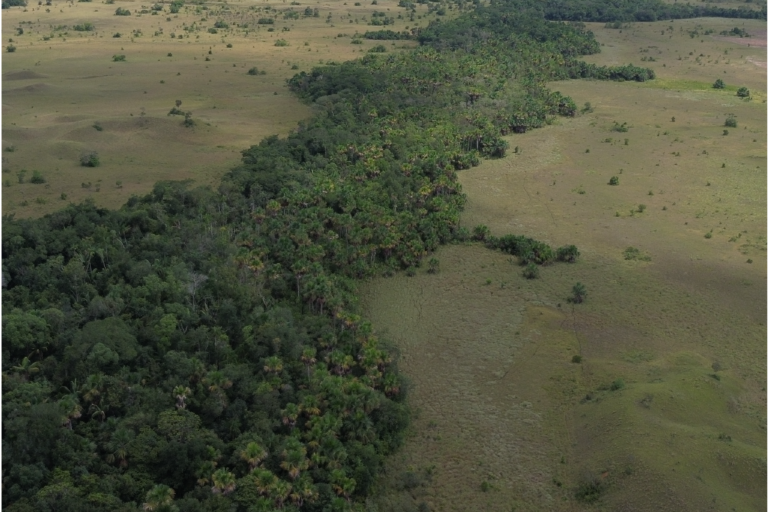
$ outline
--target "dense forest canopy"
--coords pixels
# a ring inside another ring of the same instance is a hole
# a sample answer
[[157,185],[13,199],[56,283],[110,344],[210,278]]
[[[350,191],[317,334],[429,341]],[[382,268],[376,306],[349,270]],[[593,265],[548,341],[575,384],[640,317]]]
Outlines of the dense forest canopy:
[[[465,201],[455,172],[506,152],[505,134],[544,126],[557,115],[574,116],[574,101],[544,87],[547,80],[570,78],[652,80],[652,70],[630,66],[606,68],[580,62],[578,56],[599,51],[593,36],[582,25],[546,22],[539,10],[514,10],[515,3],[498,2],[452,21],[434,23],[419,33],[420,48],[396,55],[373,56],[296,75],[288,84],[299,96],[315,103],[318,113],[283,139],[272,136],[244,151],[242,163],[227,174],[216,191],[180,183],[158,183],[152,192],[113,212],[86,202],[36,220],[3,219],[3,507],[15,511],[182,510],[186,511],[361,510],[386,456],[400,445],[408,419],[404,388],[393,355],[356,311],[355,279],[419,267],[441,243],[469,240],[471,234],[459,224],[459,214]],[[473,237],[533,265],[574,260],[579,253],[572,245],[557,250],[524,236],[491,237],[481,228]]]

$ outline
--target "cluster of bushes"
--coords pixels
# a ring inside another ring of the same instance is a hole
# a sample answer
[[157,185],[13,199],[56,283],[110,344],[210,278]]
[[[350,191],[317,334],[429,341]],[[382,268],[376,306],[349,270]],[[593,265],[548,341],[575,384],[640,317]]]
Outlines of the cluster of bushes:
[[365,39],[376,40],[405,40],[414,39],[415,37],[412,33],[404,31],[400,32],[396,32],[391,30],[378,30],[376,31],[366,31],[363,36]]

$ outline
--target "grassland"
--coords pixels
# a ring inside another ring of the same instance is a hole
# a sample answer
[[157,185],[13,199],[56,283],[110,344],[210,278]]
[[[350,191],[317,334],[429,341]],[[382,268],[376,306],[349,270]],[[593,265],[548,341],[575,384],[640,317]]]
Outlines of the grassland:
[[[91,196],[100,205],[117,207],[134,194],[147,193],[158,180],[190,179],[199,184],[217,185],[224,172],[240,161],[240,151],[275,133],[285,134],[312,111],[287,91],[285,79],[320,62],[352,60],[380,42],[361,39],[354,45],[352,35],[379,28],[398,30],[425,24],[436,15],[427,15],[425,6],[419,6],[413,22],[395,0],[382,0],[376,5],[355,6],[339,1],[311,3],[319,17],[303,15],[307,5],[261,2],[209,3],[182,7],[179,13],[171,15],[169,3],[154,16],[150,5],[120,1],[114,3],[64,2],[4,10],[2,22],[6,41],[3,58],[3,212],[23,217],[38,216]],[[97,151],[102,165],[96,168],[80,167],[79,158],[84,151]],[[181,100],[180,110],[193,112],[194,128],[182,126],[183,116],[166,115]],[[368,26],[373,11],[386,12],[394,23],[385,27]],[[415,44],[409,41],[385,42],[390,52]],[[30,184],[33,171],[38,171],[47,181],[43,184]],[[77,31],[73,27],[91,22],[94,31]],[[117,8],[130,10],[131,16],[115,16]],[[287,11],[299,13],[298,19],[286,19]],[[273,18],[271,25],[257,23],[262,18]],[[114,55],[125,55],[125,61],[113,62]],[[221,20],[230,28],[213,28]],[[274,46],[277,40],[285,41],[288,46]],[[255,66],[259,75],[247,74]],[[18,172],[26,171],[20,184]],[[8,44],[17,49],[7,53]]]
[[[389,480],[416,474],[373,502],[385,510],[406,510],[423,501],[434,510],[765,510],[766,111],[764,23],[706,19],[635,25],[619,30],[593,26],[604,52],[588,59],[598,64],[643,64],[656,68],[658,80],[647,83],[564,82],[552,86],[595,109],[571,120],[508,139],[515,153],[460,174],[469,199],[464,225],[487,224],[495,234],[521,233],[558,245],[576,243],[584,256],[578,264],[544,268],[540,279],[527,281],[509,258],[478,247],[452,246],[441,249],[438,275],[397,276],[367,284],[363,302],[367,313],[401,353],[401,367],[412,383],[411,400],[418,413],[409,443],[391,464]],[[211,185],[239,158],[239,151],[272,133],[285,133],[312,112],[286,91],[283,79],[319,61],[352,59],[379,42],[351,43],[351,34],[375,28],[365,25],[373,10],[404,13],[393,0],[379,0],[378,5],[351,6],[339,1],[316,3],[320,15],[287,21],[267,2],[230,2],[151,16],[150,7],[127,1],[113,4],[66,3],[4,11],[3,29],[18,50],[3,55],[3,148],[3,212],[35,217],[88,196],[105,206],[118,206],[134,193],[146,193],[160,179],[189,179]],[[565,301],[576,280],[588,286],[587,302],[572,306]],[[166,115],[178,99],[197,124],[184,128],[181,117]],[[738,41],[717,35],[736,25],[759,37]],[[78,165],[85,150],[98,150],[102,164],[94,169]],[[386,28],[401,30],[427,20],[411,21],[405,16]],[[749,88],[754,99],[748,103],[734,95],[741,85]],[[739,124],[724,135],[724,120],[732,113]],[[95,32],[76,32],[72,25],[93,22]],[[630,245],[647,258],[625,260]],[[117,7],[138,11],[129,17],[114,16]],[[260,17],[275,17],[274,26],[257,25]],[[219,19],[232,28],[208,32]],[[717,77],[726,81],[723,91],[710,88]],[[28,183],[36,169],[47,183]],[[277,11],[307,7],[277,4]],[[126,62],[113,62],[112,56],[125,54]],[[253,66],[267,74],[248,75]]]
[[[576,243],[583,254],[580,263],[543,269],[541,279],[527,280],[507,257],[476,247],[449,247],[440,251],[441,275],[377,281],[366,291],[366,311],[402,351],[402,369],[413,379],[412,402],[419,412],[413,438],[391,471],[431,471],[431,485],[409,491],[416,499],[393,492],[381,504],[426,502],[434,510],[761,510],[765,508],[766,119],[764,50],[714,36],[734,26],[733,20],[701,19],[634,25],[621,31],[592,26],[605,51],[587,59],[600,64],[652,62],[659,80],[643,84],[579,81],[550,84],[582,105],[589,101],[594,111],[508,140],[517,153],[460,173],[469,200],[463,219],[465,225],[487,224],[495,234],[520,233],[558,245]],[[752,102],[736,98],[735,89],[715,90],[710,86],[718,77],[734,88],[744,86],[754,92]],[[573,306],[566,301],[576,280],[587,285],[586,303]],[[724,136],[724,120],[733,114],[739,123]],[[760,22],[737,23],[759,36]],[[691,39],[690,32],[709,29],[716,33]],[[617,187],[607,184],[612,176],[620,178]],[[626,122],[627,132],[614,131]]]

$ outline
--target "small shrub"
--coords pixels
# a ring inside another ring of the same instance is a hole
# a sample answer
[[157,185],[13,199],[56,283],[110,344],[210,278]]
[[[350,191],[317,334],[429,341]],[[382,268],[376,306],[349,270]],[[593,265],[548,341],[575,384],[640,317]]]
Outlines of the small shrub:
[[587,294],[585,286],[582,283],[578,282],[572,287],[572,296],[569,300],[569,302],[576,303],[582,303],[586,298]]
[[233,48],[233,44],[232,43],[228,43],[226,46],[226,48]]
[[12,53],[16,51],[17,47],[12,44],[10,44],[6,47],[6,51],[9,53]]
[[581,363],[582,359],[582,356],[578,355],[574,355],[571,360],[571,362],[577,364]]
[[481,488],[482,492],[487,492],[491,489],[491,485],[489,482],[485,481],[484,480],[481,484]]
[[711,239],[713,235],[712,236],[712,231],[708,232],[704,235],[704,238],[709,239]]
[[643,213],[646,209],[646,205],[644,204],[639,204],[638,207],[637,212],[639,213]]
[[577,259],[580,254],[576,246],[574,245],[569,245],[558,248],[556,252],[556,259],[563,262],[574,263]]
[[610,388],[611,391],[616,391],[624,388],[625,386],[623,379],[619,378],[618,378],[611,383]]
[[490,234],[490,230],[487,226],[483,225],[477,225],[473,230],[472,239],[478,241],[484,241]]
[[123,8],[117,8],[115,12],[115,15],[120,16],[129,16],[131,15],[131,11],[127,9]]
[[37,184],[42,184],[46,182],[45,178],[39,173],[41,172],[34,170],[32,176],[30,179],[30,183]]
[[60,196],[61,201],[62,200],[66,200],[68,196],[67,195],[66,193],[62,192]]
[[729,130],[725,129],[723,131],[723,135],[725,136],[729,135]]
[[726,119],[724,125],[725,126],[729,128],[735,128],[738,126],[737,121],[735,116],[731,115],[729,115]]
[[126,60],[126,56],[123,54],[116,54],[112,56],[113,63],[114,62],[125,62]]
[[98,123],[94,123],[92,126],[95,130],[99,131],[103,131],[103,127],[99,124]]
[[376,45],[368,50],[369,53],[384,53],[388,50],[382,45]]
[[434,274],[438,272],[439,270],[439,261],[438,259],[433,257],[429,260],[428,265],[428,273]]
[[274,46],[279,47],[284,47],[289,46],[289,44],[286,40],[282,39],[278,39],[274,44]]
[[594,503],[598,501],[603,491],[603,486],[600,480],[595,479],[590,481],[583,482],[575,489],[575,497],[577,501],[584,503]]
[[612,176],[609,180],[608,184],[614,186],[619,184],[619,178],[616,176]]
[[217,34],[218,32],[219,31],[215,28],[209,28],[207,29],[208,33],[213,34]]
[[712,87],[716,89],[723,89],[725,88],[725,84],[722,79],[717,79],[713,84],[713,86]]
[[360,39],[352,39],[351,44],[363,44],[363,41]]
[[19,171],[17,173],[18,184],[22,184],[25,182],[26,170],[23,169]]
[[92,167],[98,167],[100,164],[100,160],[97,152],[93,151],[89,151],[84,153],[80,156],[80,162],[81,166]]
[[121,37],[121,33],[117,32],[115,33],[114,33],[112,37],[115,38],[119,38]]
[[535,263],[531,262],[524,267],[522,274],[526,279],[534,279],[539,277],[540,271],[539,267]]
[[746,98],[750,97],[750,92],[748,88],[744,87],[740,87],[737,92],[737,96],[742,98]]
[[618,122],[614,122],[614,124],[612,128],[611,127],[611,131],[625,133],[623,132],[628,132],[629,127],[628,127],[626,122],[619,124]]
[[11,146],[6,146],[4,149],[4,151],[9,152],[15,152],[16,148],[15,145],[9,145]]
[[625,260],[634,261],[651,261],[651,257],[642,253],[639,249],[630,246],[625,250],[623,254]]

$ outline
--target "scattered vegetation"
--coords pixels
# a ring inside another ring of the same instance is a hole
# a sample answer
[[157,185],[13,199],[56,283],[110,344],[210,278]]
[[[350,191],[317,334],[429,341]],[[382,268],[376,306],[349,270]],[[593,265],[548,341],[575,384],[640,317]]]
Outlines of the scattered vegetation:
[[98,167],[100,164],[100,160],[97,151],[87,151],[80,156],[80,162],[81,166],[90,167]]

